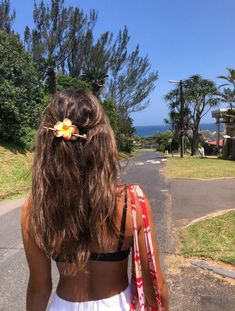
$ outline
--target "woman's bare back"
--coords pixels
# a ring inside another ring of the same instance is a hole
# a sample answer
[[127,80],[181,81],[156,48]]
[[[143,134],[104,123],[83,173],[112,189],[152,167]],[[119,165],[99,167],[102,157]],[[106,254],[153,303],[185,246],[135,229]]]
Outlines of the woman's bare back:
[[[96,261],[90,260],[87,264],[84,270],[77,272],[72,276],[68,276],[64,272],[68,264],[61,262],[57,262],[57,267],[60,274],[60,278],[57,289],[58,296],[65,300],[76,302],[95,300],[107,298],[115,295],[123,291],[128,285],[128,275],[127,270],[128,262],[128,258],[120,261]],[[125,235],[125,238],[122,247],[122,251],[131,248],[133,241],[133,229],[131,215],[130,200],[128,195]],[[125,189],[125,185],[117,185],[117,191],[121,194],[118,197],[116,206],[117,210],[117,228],[121,227],[121,221],[124,205]],[[113,253],[117,251],[118,240],[114,240],[112,245],[108,245],[102,250],[93,245],[92,249],[92,253]],[[73,271],[73,263],[70,267]],[[75,265],[74,269],[76,269]]]

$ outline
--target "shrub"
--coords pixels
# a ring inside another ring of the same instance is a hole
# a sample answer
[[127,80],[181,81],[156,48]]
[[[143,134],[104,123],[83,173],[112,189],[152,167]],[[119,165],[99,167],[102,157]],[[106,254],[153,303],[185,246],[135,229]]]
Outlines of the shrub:
[[0,41],[5,43],[4,45],[0,45],[0,99],[0,134],[1,140],[15,143],[15,144],[20,145],[24,148],[29,148],[32,134],[38,123],[38,119],[42,108],[42,95],[39,88],[37,88],[38,76],[30,55],[26,52],[18,37],[11,33],[0,31]]

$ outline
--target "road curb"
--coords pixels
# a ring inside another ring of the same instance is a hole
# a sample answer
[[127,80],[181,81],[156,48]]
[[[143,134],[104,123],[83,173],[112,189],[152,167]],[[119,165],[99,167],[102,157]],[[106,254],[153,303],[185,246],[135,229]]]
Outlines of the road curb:
[[11,200],[4,200],[0,202],[0,216],[2,216],[9,212],[10,212],[15,209],[18,208],[22,207],[24,202],[27,199],[25,198],[19,198],[21,199]]
[[226,277],[230,278],[235,279],[235,272],[221,268],[220,268],[216,266],[210,265],[202,261],[196,260],[190,260],[190,263],[193,265],[208,271],[211,271],[215,273],[224,276],[222,277]]

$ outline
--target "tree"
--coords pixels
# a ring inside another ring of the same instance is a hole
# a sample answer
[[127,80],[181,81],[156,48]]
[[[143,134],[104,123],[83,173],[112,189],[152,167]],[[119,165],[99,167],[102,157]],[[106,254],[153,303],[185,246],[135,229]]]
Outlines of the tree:
[[78,90],[82,89],[87,91],[91,91],[91,85],[74,77],[67,76],[59,73],[59,74],[56,75],[57,85],[57,91],[61,91],[61,90],[70,88],[73,89]]
[[170,150],[170,144],[172,144],[168,141],[171,139],[173,139],[172,132],[168,131],[166,132],[157,132],[155,136],[154,137],[155,142],[158,145],[157,150],[163,152],[167,149],[168,150]]
[[217,90],[216,86],[214,82],[206,79],[202,79],[200,75],[192,75],[189,79],[185,80],[184,84],[185,92],[185,100],[186,106],[189,110],[189,115],[191,122],[192,135],[191,150],[191,155],[195,155],[197,149],[198,141],[198,136],[199,126],[202,118],[210,111],[212,107],[218,106]]
[[[235,69],[231,68],[227,68],[228,74],[228,76],[223,76],[225,75],[218,76],[218,78],[226,80],[227,83],[223,84],[219,86],[219,89],[223,87],[224,87],[223,90],[217,93],[220,97],[220,100],[229,104],[231,110],[232,109],[234,108],[235,98]],[[231,86],[229,87],[225,87],[226,86]]]
[[10,14],[10,0],[2,0],[0,3],[0,30],[8,32],[8,33],[12,31],[12,25],[15,19],[16,15],[15,11],[14,9],[12,14]]
[[56,90],[56,71],[61,71],[65,73],[67,64],[66,62],[75,47],[74,42],[77,42],[88,29],[92,29],[97,18],[97,14],[93,9],[90,13],[89,17],[76,7],[69,6],[68,8],[64,6],[64,0],[51,0],[51,5],[45,5],[43,1],[38,5],[34,2],[34,10],[33,14],[35,27],[32,31],[26,25],[24,38],[27,49],[31,51],[33,56],[33,60],[38,63],[38,68],[41,74],[41,80],[48,79],[49,91],[52,95]]
[[113,35],[108,32],[103,33],[99,37],[95,43],[93,32],[91,28],[82,35],[80,39],[73,42],[74,46],[73,50],[68,59],[68,67],[69,75],[80,78],[82,75],[93,68],[106,75],[108,71],[110,64],[110,56],[111,52],[110,48]]
[[[168,119],[164,119],[164,122],[171,125],[171,129],[174,137],[178,143],[179,146],[180,144],[181,122],[181,113],[180,108],[181,110],[180,99],[180,95],[179,88],[172,90],[165,95],[164,98],[168,103],[169,111],[169,117]],[[190,128],[190,120],[189,115],[190,117],[190,112],[188,107],[184,105],[183,116],[183,133],[184,137],[188,137],[188,131]]]
[[102,105],[109,120],[111,126],[115,134],[117,135],[118,133],[119,118],[118,113],[116,107],[116,105],[112,100],[106,99],[102,102]]
[[[34,11],[34,19],[35,27],[31,31],[28,26],[25,29],[25,45],[28,51],[32,53],[34,62],[37,62],[42,81],[47,80],[48,91],[51,95],[57,90],[57,72],[89,83],[92,87],[92,92],[99,97],[101,101],[105,99],[110,99],[115,103],[121,126],[119,130],[123,130],[119,136],[125,138],[131,136],[132,130],[132,119],[129,117],[131,112],[142,110],[148,105],[149,101],[148,96],[155,86],[155,82],[158,77],[157,72],[151,70],[151,66],[147,56],[144,57],[140,56],[140,50],[138,44],[132,52],[128,47],[130,38],[127,27],[120,31],[115,41],[113,34],[107,31],[101,34],[96,41],[94,40],[93,29],[97,19],[97,11],[91,10],[89,16],[85,15],[78,7],[64,7],[64,0],[51,0],[51,5],[45,5],[43,1],[38,5],[35,2]],[[129,128],[129,134],[126,133]]]
[[[190,137],[191,149],[191,155],[195,155],[197,149],[198,141],[199,134],[198,133],[201,120],[210,110],[210,109],[218,104],[219,100],[217,96],[217,90],[216,86],[214,82],[206,79],[202,79],[200,75],[193,75],[188,79],[183,81],[184,112],[184,121],[186,118],[186,122],[188,122],[188,127],[192,132],[192,136]],[[180,103],[178,99],[174,103],[169,102],[170,113],[174,112],[173,108],[180,112]],[[171,97],[171,92],[177,93],[177,88],[167,94],[165,98],[168,102]]]
[[122,151],[130,153],[133,149],[134,145],[133,144],[133,135],[135,131],[134,127],[133,126],[133,120],[130,116],[126,115],[118,114],[118,127],[116,135],[117,145],[119,150]]
[[[130,38],[127,27],[120,31],[113,43],[113,34],[108,32],[103,33],[95,42],[92,30],[85,32],[81,41],[74,41],[75,47],[68,60],[69,74],[83,80],[84,77],[98,88],[93,91],[102,97],[100,98],[108,98],[114,101],[120,111],[125,111],[129,114],[132,112],[144,109],[149,104],[148,96],[155,86],[154,84],[157,79],[157,72],[151,71],[151,67],[147,56],[141,58],[140,53],[139,45],[132,51],[129,52],[128,45]],[[101,82],[96,83],[99,79]]]
[[147,56],[143,57],[140,56],[140,50],[138,44],[132,52],[128,52],[128,45],[130,38],[127,27],[125,27],[124,30],[120,31],[112,47],[111,56],[110,60],[107,85],[103,96],[114,100],[119,110],[124,111],[128,114],[132,112],[139,111],[145,108],[149,104],[148,96],[155,87],[155,82],[158,77],[157,71],[151,71],[151,66]]
[[92,93],[99,98],[101,92],[104,86],[105,82],[105,81],[108,76],[106,73],[107,72],[103,72],[99,69],[95,67],[90,67],[92,68],[88,68],[81,76],[81,80],[86,82],[91,85],[92,89]]
[[36,70],[29,54],[25,50],[18,37],[11,33],[0,31],[0,43],[4,41],[4,46],[0,44],[0,99],[0,136],[2,140],[11,141],[24,147],[25,148],[29,148],[32,141],[33,131],[38,124],[39,115],[43,107],[43,104],[41,90],[35,87],[38,78]]

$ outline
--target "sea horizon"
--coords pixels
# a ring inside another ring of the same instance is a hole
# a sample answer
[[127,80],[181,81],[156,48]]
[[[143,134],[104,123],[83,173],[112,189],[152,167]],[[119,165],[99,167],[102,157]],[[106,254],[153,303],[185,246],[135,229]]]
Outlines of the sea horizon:
[[[171,129],[171,125],[167,124],[164,124],[160,125],[144,125],[134,126],[135,130],[135,134],[141,137],[146,137],[155,135],[158,132],[163,132],[170,131]],[[211,132],[215,132],[216,130],[216,123],[201,123],[199,127],[199,130],[210,130]],[[222,124],[220,129],[222,132],[223,127],[222,126]]]

